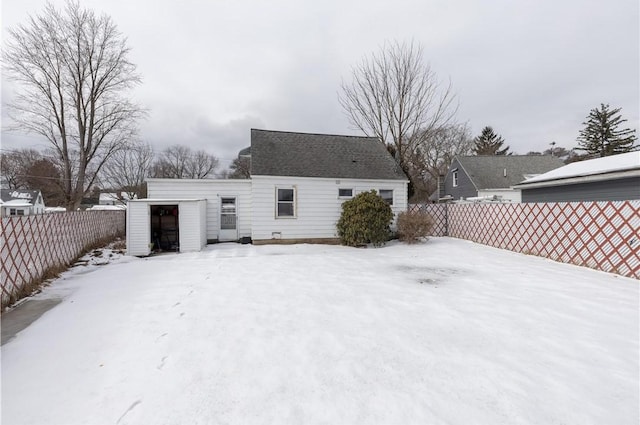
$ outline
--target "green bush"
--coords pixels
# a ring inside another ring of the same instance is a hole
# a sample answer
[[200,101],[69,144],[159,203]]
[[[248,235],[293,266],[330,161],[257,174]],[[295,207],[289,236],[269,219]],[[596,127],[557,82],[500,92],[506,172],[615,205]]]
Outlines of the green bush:
[[390,206],[373,190],[366,192],[362,192],[350,200],[346,201],[342,204],[342,213],[337,225],[338,234],[341,240],[342,244],[350,246],[360,246],[366,244],[371,243],[375,246],[379,246],[390,239],[390,224],[393,218],[393,213]]
[[399,213],[397,221],[397,233],[400,240],[409,243],[416,243],[422,238],[426,237],[430,234],[434,224],[434,220],[429,213],[420,210],[415,211],[406,211]]

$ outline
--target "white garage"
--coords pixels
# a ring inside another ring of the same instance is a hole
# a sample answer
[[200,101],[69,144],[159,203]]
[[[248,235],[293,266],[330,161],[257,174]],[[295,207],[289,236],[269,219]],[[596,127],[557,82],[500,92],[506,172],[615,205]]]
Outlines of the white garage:
[[126,239],[127,237],[127,254],[137,256],[146,256],[152,252],[188,252],[199,251],[207,244],[206,233],[206,201],[202,199],[183,199],[179,200],[167,199],[143,199],[128,201]]

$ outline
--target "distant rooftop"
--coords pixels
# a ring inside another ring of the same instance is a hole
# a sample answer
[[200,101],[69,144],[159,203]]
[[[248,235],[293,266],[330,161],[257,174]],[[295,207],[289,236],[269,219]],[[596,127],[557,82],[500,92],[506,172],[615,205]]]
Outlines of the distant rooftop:
[[10,189],[2,189],[0,192],[0,198],[5,204],[10,201],[15,200],[20,200],[25,202],[31,205],[36,201],[40,191],[36,190]]
[[575,162],[526,180],[521,183],[526,184],[578,177],[591,176],[600,174],[604,174],[629,170],[640,169],[640,152],[631,152],[583,161]]
[[527,176],[543,174],[548,171],[562,167],[563,163],[559,158],[551,156],[533,155],[488,155],[486,156],[458,156],[456,158],[478,190],[490,189],[509,188],[524,180]]

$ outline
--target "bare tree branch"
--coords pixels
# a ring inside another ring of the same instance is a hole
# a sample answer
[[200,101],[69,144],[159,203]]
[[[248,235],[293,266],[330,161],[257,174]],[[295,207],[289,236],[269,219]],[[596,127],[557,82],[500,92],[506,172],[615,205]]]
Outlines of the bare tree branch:
[[178,145],[174,145],[163,150],[155,161],[151,168],[151,176],[157,178],[168,178],[201,179],[208,178],[214,175],[219,162],[216,157],[201,150],[193,152],[189,147]]
[[447,125],[453,118],[457,110],[451,82],[446,85],[441,84],[429,66],[424,63],[422,46],[413,42],[407,43],[394,42],[384,45],[379,52],[366,58],[356,67],[352,69],[352,81],[348,83],[342,82],[339,100],[352,125],[361,130],[364,134],[378,138],[387,145],[392,145],[396,158],[405,171],[408,157],[414,154],[421,144],[423,136],[432,129]]
[[142,82],[134,66],[128,59],[129,50],[124,39],[109,16],[97,16],[93,11],[81,8],[78,2],[69,1],[62,12],[49,3],[41,15],[30,16],[27,22],[10,30],[4,57],[4,68],[10,78],[19,83],[20,90],[13,103],[8,105],[12,124],[9,129],[38,134],[47,139],[60,164],[67,209],[76,209],[110,156],[127,146],[135,137],[137,130],[137,120],[144,116],[144,111],[127,98],[131,89]]
[[144,187],[146,178],[149,176],[154,157],[153,151],[151,147],[148,143],[137,142],[130,147],[131,148],[115,151],[104,165],[102,173],[105,184],[111,188],[120,191],[126,192],[130,199],[139,198],[144,197],[145,188]]

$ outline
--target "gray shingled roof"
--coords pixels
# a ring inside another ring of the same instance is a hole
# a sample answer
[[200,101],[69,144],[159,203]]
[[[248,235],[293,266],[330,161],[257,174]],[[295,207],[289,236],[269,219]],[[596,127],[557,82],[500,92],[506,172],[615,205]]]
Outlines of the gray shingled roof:
[[286,132],[251,129],[251,175],[286,176],[334,178],[407,180],[405,175],[381,142],[377,138]]
[[475,185],[478,190],[487,189],[508,188],[517,184],[525,180],[525,175],[533,175],[542,174],[565,165],[559,158],[551,156],[533,155],[522,155],[524,156],[511,155],[501,156],[461,156],[457,157],[458,161]]

